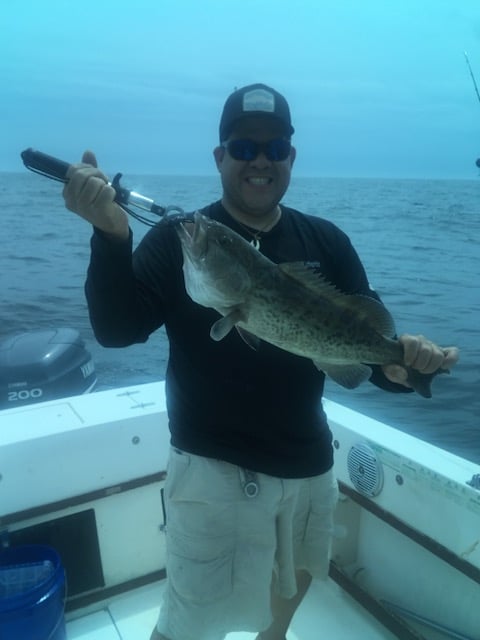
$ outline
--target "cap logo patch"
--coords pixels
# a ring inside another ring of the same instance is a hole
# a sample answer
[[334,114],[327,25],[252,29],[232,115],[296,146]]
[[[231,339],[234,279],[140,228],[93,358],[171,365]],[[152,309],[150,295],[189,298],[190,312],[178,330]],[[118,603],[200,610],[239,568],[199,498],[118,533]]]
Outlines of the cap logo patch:
[[271,113],[275,113],[275,98],[272,93],[264,89],[255,89],[245,93],[243,97],[243,112],[254,111],[261,111]]

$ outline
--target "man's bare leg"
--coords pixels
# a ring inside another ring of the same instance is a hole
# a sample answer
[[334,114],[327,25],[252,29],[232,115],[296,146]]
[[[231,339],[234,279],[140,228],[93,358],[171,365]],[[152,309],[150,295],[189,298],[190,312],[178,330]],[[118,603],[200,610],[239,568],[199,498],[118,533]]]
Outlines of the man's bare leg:
[[[312,581],[312,576],[306,571],[302,570],[296,572],[297,588],[297,593],[292,599],[285,599],[278,596],[272,588],[271,603],[273,621],[271,625],[267,630],[262,632],[257,636],[256,640],[285,640],[287,631],[294,615],[305,595]],[[155,627],[149,640],[169,640],[158,632]]]
[[[293,617],[304,597],[312,581],[312,576],[306,571],[302,570],[296,572],[297,586],[297,593],[293,598],[289,599],[280,598],[272,589],[272,597],[271,602],[273,621],[271,625],[267,630],[262,632],[257,636],[256,640],[285,640],[287,631]],[[157,640],[155,637],[151,640]]]

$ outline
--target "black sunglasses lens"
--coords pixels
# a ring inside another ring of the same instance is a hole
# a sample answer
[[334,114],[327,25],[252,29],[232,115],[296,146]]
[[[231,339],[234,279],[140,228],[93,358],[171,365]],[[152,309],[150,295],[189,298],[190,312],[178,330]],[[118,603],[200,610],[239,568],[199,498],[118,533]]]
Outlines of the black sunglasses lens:
[[267,143],[265,152],[267,157],[270,161],[283,161],[287,159],[290,153],[291,145],[289,141],[281,138],[277,138]]
[[283,161],[288,158],[291,149],[291,145],[289,141],[282,138],[278,138],[265,143],[260,143],[247,139],[239,139],[230,141],[226,146],[231,157],[236,160],[248,162],[253,161],[262,151],[270,161]]
[[229,154],[236,160],[243,161],[251,161],[256,158],[259,152],[257,144],[253,141],[245,139],[239,139],[230,141],[227,146]]

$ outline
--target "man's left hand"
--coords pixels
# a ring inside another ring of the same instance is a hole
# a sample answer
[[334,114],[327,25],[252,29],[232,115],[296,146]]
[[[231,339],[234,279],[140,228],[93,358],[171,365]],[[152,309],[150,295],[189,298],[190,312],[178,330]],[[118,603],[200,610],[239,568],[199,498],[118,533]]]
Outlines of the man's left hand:
[[[448,370],[455,365],[459,357],[459,351],[457,347],[441,347],[435,344],[421,335],[414,336],[414,335],[405,334],[399,337],[399,342],[403,345],[404,353],[404,363],[405,367],[411,367],[425,374],[433,373],[439,369],[443,369]],[[391,381],[408,387],[410,386],[407,382],[407,371],[403,366],[395,364],[382,366],[385,376]]]

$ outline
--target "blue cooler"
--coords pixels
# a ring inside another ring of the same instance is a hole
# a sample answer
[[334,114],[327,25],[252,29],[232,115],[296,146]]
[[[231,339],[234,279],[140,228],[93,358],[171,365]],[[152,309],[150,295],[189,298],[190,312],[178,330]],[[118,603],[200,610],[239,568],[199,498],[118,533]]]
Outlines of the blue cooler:
[[28,545],[2,549],[0,553],[0,640],[66,640],[64,613],[65,587],[65,573],[58,553],[51,547],[39,545]]

